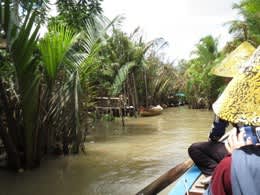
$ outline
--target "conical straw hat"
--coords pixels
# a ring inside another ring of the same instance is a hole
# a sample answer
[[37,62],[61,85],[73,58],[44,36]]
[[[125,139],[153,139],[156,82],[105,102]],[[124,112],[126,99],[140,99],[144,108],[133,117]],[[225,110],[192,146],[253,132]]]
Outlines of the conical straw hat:
[[255,48],[248,42],[246,41],[241,44],[234,50],[229,54],[218,64],[211,69],[211,73],[218,76],[227,77],[233,77],[237,74],[239,69],[249,58],[253,53],[255,50]]
[[213,105],[213,109],[216,114],[221,118],[230,122],[247,124],[251,125],[260,126],[260,45],[250,59],[250,60],[246,62],[239,72],[226,87],[222,94]]

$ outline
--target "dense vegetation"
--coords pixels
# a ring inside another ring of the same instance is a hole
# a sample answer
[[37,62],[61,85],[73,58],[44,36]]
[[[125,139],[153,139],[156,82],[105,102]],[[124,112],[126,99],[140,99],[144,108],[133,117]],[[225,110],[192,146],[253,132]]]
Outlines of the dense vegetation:
[[[188,102],[192,108],[209,108],[225,85],[222,78],[210,74],[211,68],[245,39],[257,47],[260,42],[260,29],[259,0],[243,0],[238,4],[234,5],[234,9],[238,9],[244,20],[228,22],[230,33],[234,34],[234,39],[226,45],[222,51],[218,51],[218,40],[209,35],[200,39],[192,53],[192,58],[188,60],[180,60],[177,66],[173,66],[173,62],[164,62],[157,51],[168,44],[161,38],[145,42],[138,29],[134,30],[132,34],[128,35],[120,30],[116,25],[122,21],[118,17],[111,22],[102,15],[102,0],[74,1],[76,0],[57,1],[58,13],[56,17],[49,18],[45,16],[49,10],[48,1],[26,1],[7,0],[1,1],[0,16],[0,136],[7,153],[9,167],[16,170],[23,168],[32,168],[39,165],[44,155],[53,152],[67,154],[71,152],[78,153],[83,147],[84,138],[88,127],[88,111],[93,108],[95,97],[104,96],[122,96],[128,99],[128,104],[136,107],[168,103],[168,96],[180,92],[185,92]],[[48,25],[48,31],[41,39],[39,36],[39,29],[44,23]]]
[[[84,107],[80,106],[82,91],[86,90],[90,86],[89,81],[89,76],[95,69],[95,56],[99,48],[99,43],[104,29],[87,20],[81,21],[85,28],[83,31],[76,31],[65,23],[59,24],[52,23],[48,28],[48,31],[43,38],[39,39],[40,22],[37,13],[40,7],[44,6],[41,1],[32,3],[13,2],[6,0],[1,5],[1,42],[2,46],[1,53],[1,78],[0,82],[1,104],[1,121],[0,134],[6,149],[8,157],[8,165],[12,168],[16,169],[23,168],[31,168],[39,165],[41,159],[45,154],[53,151],[58,148],[56,145],[61,145],[65,154],[69,152],[69,146],[71,151],[77,153],[83,140],[84,134],[83,128],[80,125],[82,115],[80,114]],[[18,10],[23,8],[22,15]]]
[[238,4],[234,4],[233,8],[238,10],[243,19],[241,20],[229,21],[225,24],[229,27],[229,31],[233,36],[233,40],[227,43],[225,47],[219,52],[217,48],[218,40],[217,40],[211,36],[202,37],[199,42],[195,47],[194,51],[191,53],[193,57],[187,61],[181,61],[178,66],[183,68],[181,73],[185,78],[185,87],[181,89],[183,89],[186,93],[189,104],[192,108],[197,108],[206,107],[210,108],[212,103],[213,103],[221,91],[224,89],[225,85],[223,79],[225,78],[218,77],[210,73],[211,68],[218,63],[229,53],[233,50],[241,43],[244,41],[250,42],[253,46],[257,47],[260,43],[260,38],[259,40],[260,32],[260,0],[243,0]]

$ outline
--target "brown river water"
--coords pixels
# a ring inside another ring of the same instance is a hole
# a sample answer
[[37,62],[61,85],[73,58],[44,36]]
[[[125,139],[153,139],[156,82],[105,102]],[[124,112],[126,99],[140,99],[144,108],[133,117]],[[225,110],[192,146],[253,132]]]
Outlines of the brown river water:
[[206,140],[212,122],[213,114],[211,111],[203,110],[192,110],[185,107],[179,107],[165,109],[162,115],[152,117],[140,118],[130,118],[126,119],[126,127],[122,128],[121,121],[98,123],[96,128],[92,130],[92,136],[89,137],[86,145],[87,155],[79,155],[64,157],[60,157],[57,159],[51,159],[43,161],[40,168],[22,173],[11,173],[6,171],[0,170],[0,195],[129,195],[134,194],[171,168],[180,163],[188,158],[187,151],[188,146],[193,142]]

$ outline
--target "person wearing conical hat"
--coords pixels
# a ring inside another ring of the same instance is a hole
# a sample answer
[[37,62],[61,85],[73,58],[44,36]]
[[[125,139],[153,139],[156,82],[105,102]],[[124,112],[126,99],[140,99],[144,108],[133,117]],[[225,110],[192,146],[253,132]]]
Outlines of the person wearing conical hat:
[[213,109],[218,116],[231,122],[244,125],[244,127],[232,130],[227,142],[226,147],[230,154],[221,161],[214,171],[211,182],[206,194],[223,195],[228,194],[241,195],[245,194],[256,195],[260,194],[260,113],[260,45],[254,53],[248,62],[245,63],[241,69],[239,74],[235,76],[218,99],[213,105]]
[[[209,140],[203,142],[193,143],[188,149],[189,155],[194,162],[204,175],[211,176],[215,168],[222,159],[228,154],[228,150],[226,150],[224,143],[217,141],[224,135],[227,125],[228,127],[228,120],[217,115],[215,116],[211,131],[209,135]],[[212,68],[211,73],[218,76],[225,77],[225,80],[229,82],[231,78],[238,74],[239,69],[246,60],[251,56],[255,49],[251,44],[245,41],[241,44],[233,51],[219,64]],[[206,177],[207,178],[201,182],[207,184],[211,177]]]
[[238,123],[260,126],[260,46],[258,48],[252,57],[241,69],[239,74],[231,81],[218,99],[213,105],[213,109],[216,114],[223,119],[234,123]]

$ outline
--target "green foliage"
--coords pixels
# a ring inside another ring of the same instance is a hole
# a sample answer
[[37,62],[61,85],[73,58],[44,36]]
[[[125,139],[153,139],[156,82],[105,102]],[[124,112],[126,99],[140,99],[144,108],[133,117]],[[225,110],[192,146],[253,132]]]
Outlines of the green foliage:
[[136,65],[134,62],[131,62],[127,63],[128,64],[122,66],[119,70],[115,78],[114,82],[112,86],[112,96],[118,95],[121,92],[123,83],[124,83],[128,76],[128,75],[133,67]]
[[243,40],[247,40],[254,44],[256,46],[260,44],[260,14],[259,16],[260,10],[260,1],[258,0],[243,0],[238,3],[234,4],[233,8],[238,10],[241,16],[242,15],[243,16],[243,20],[236,20],[226,23],[230,25],[230,33],[234,34],[234,38],[243,41]]
[[167,87],[169,83],[167,79],[163,80],[162,74],[156,74],[156,77],[150,76],[148,61],[146,56],[154,49],[156,48],[155,45],[159,46],[166,45],[161,39],[156,39],[147,43],[143,42],[143,37],[138,35],[138,29],[135,30],[129,37],[124,33],[116,29],[113,29],[113,33],[110,38],[107,39],[107,44],[103,46],[100,52],[100,58],[102,66],[99,73],[99,77],[97,85],[100,90],[99,94],[106,95],[113,95],[124,94],[128,97],[130,105],[137,105],[140,100],[142,105],[146,101],[147,91],[148,91],[144,75],[147,71],[147,77],[152,78],[151,81],[155,82],[158,77],[157,84],[156,82],[157,87],[153,88],[153,92],[149,90],[149,94],[159,97],[162,93]]
[[48,16],[47,15],[48,11],[50,10],[49,7],[50,0],[29,0],[31,1],[26,0],[22,0],[20,1],[21,7],[22,7],[24,11],[23,13],[30,9],[31,4],[34,11],[36,14],[36,22],[42,24],[46,22]]
[[[129,63],[133,61],[133,44],[125,34],[119,31],[114,29],[112,36],[107,38],[106,44],[103,46],[99,52],[99,58],[101,66],[99,70],[98,76],[98,80],[96,81],[96,85],[100,92],[98,92],[99,94],[106,95],[114,93],[122,92],[118,89],[122,89],[122,85],[126,78],[126,72],[128,75],[130,69],[128,69]],[[125,66],[125,68],[121,67]],[[114,87],[113,85],[114,82]]]
[[[84,111],[88,106],[93,105],[91,98],[94,94],[91,80],[91,76],[97,69],[96,57],[95,56],[100,47],[99,44],[100,36],[103,32],[102,30],[100,34],[96,33],[96,28],[87,22],[85,31],[80,33],[75,33],[67,26],[59,25],[55,25],[54,28],[50,28],[50,30],[39,44],[43,58],[44,65],[46,70],[47,81],[51,81],[48,90],[57,91],[46,96],[51,105],[47,121],[54,122],[53,120],[59,121],[60,123],[55,122],[56,127],[61,130],[63,135],[59,135],[73,140],[73,147],[78,149],[83,139],[84,132],[81,123],[85,116]],[[66,117],[66,122],[61,122],[65,119]]]
[[114,121],[115,119],[115,117],[111,114],[106,114],[102,116],[102,120],[107,121]]
[[73,32],[68,26],[60,25],[49,26],[49,32],[45,34],[44,38],[39,42],[39,48],[40,50],[43,63],[46,72],[47,80],[50,87],[56,78],[57,74],[57,73],[63,62],[64,64],[65,57],[68,52],[72,47],[75,43],[78,38],[79,35],[74,33]]
[[[0,84],[0,104],[1,110],[0,123],[5,117],[9,119],[7,124],[0,128],[0,135],[8,149],[8,158],[17,162],[15,168],[24,167],[31,168],[37,165],[40,161],[43,155],[58,141],[62,141],[66,147],[72,143],[75,150],[78,151],[80,145],[83,140],[84,133],[81,124],[82,117],[81,112],[84,108],[80,106],[84,104],[86,107],[92,102],[91,98],[85,98],[94,95],[91,78],[97,69],[97,61],[96,55],[100,47],[102,36],[106,29],[100,25],[98,27],[86,21],[84,32],[76,33],[68,26],[60,25],[49,26],[49,30],[42,40],[38,41],[39,22],[36,17],[37,11],[34,9],[27,9],[25,18],[21,21],[14,18],[16,9],[10,2],[7,0],[1,6],[0,20],[1,22],[0,28],[1,35],[0,40],[0,44],[7,43],[7,47],[0,51],[0,59],[1,57],[0,70],[1,77]],[[21,161],[22,165],[18,162]]]
[[15,40],[10,40],[11,44],[10,45],[13,62],[15,67],[21,99],[21,104],[23,116],[23,120],[25,129],[26,155],[27,166],[31,166],[32,161],[33,157],[33,148],[35,147],[34,136],[37,127],[38,111],[39,101],[38,103],[39,93],[39,86],[40,76],[38,70],[37,61],[34,55],[35,48],[38,37],[37,36],[39,29],[39,25],[33,31],[33,26],[36,14],[36,13],[31,14],[29,11],[22,26],[19,30],[15,27],[11,30],[17,32]]
[[217,40],[210,36],[206,36],[200,40],[200,42],[196,45],[196,49],[192,53],[196,55],[193,59],[188,62],[189,63],[188,67],[189,67],[185,73],[187,77],[186,92],[188,100],[192,105],[192,107],[197,108],[205,106],[210,107],[212,103],[218,95],[218,90],[223,84],[222,79],[210,74],[211,68],[215,65],[215,61],[219,56],[217,49]]
[[[17,26],[16,22],[12,16],[12,14],[15,8],[11,7],[9,1],[5,1],[4,6],[4,19],[1,21],[5,21],[3,28],[7,38],[8,51],[13,62],[8,65],[14,66],[17,80],[14,82],[17,82],[20,105],[21,106],[23,129],[24,130],[23,134],[25,141],[25,155],[26,163],[28,167],[32,166],[32,162],[34,157],[35,139],[35,135],[38,131],[37,127],[39,104],[39,89],[40,75],[37,62],[37,58],[34,54],[38,37],[39,25],[33,28],[36,17],[36,13],[28,10],[27,14],[21,26]],[[2,4],[1,9],[2,11]]]
[[102,10],[101,5],[102,0],[83,0],[85,1],[79,0],[63,0],[61,1],[57,1],[57,5],[59,14],[58,15],[56,19],[58,21],[62,21],[75,30],[79,31],[87,28],[83,25],[88,21],[90,21],[94,26],[96,22],[94,17],[99,16],[102,14]]
[[[178,77],[176,73],[178,71],[176,71],[171,63],[165,63],[161,61],[159,57],[154,54],[151,54],[147,59],[145,72],[147,83],[147,88],[148,104],[151,104],[156,105],[162,103],[166,103],[167,101],[167,96],[172,93],[176,93],[178,86]],[[143,96],[145,97],[145,95],[143,92]],[[140,88],[142,87],[141,85]]]

